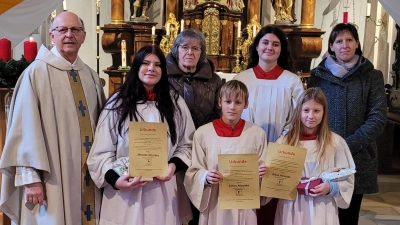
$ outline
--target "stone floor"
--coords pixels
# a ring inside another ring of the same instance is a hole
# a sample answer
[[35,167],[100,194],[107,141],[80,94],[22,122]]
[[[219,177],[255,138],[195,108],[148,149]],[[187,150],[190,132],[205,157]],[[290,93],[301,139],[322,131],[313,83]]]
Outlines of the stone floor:
[[379,193],[364,196],[361,208],[359,223],[359,225],[400,225],[400,175],[378,175],[379,189]]

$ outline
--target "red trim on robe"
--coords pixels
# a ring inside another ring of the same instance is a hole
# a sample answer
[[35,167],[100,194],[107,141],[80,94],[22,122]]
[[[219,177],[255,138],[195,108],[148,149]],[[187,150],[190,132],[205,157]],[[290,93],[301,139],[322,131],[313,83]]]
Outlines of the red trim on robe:
[[267,72],[266,72],[258,65],[254,67],[253,66],[253,70],[255,74],[258,79],[275,80],[283,73],[284,69],[282,68],[277,64],[273,69]]
[[318,130],[317,128],[312,134],[308,134],[302,133],[300,135],[300,141],[309,140],[316,140],[318,135],[317,136]]
[[213,121],[212,120],[213,126],[218,136],[223,137],[239,137],[241,134],[243,130],[245,125],[245,121],[242,119],[241,118],[237,124],[236,124],[234,128],[227,124],[221,118]]
[[155,92],[154,94],[153,89],[146,91],[146,96],[147,94],[148,101],[155,101]]

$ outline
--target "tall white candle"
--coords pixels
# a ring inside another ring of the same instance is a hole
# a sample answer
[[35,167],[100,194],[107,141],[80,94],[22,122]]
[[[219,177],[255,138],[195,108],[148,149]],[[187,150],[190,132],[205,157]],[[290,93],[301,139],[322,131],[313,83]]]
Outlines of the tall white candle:
[[253,37],[254,39],[257,33],[256,32],[256,25],[253,25]]
[[152,35],[155,35],[155,26],[153,26],[152,29]]
[[241,22],[239,19],[238,24],[237,37],[241,37]]
[[181,23],[180,31],[181,33],[184,29],[184,21],[182,18]]
[[67,0],[63,0],[63,10],[66,11],[67,10],[66,1]]
[[166,35],[170,35],[170,23],[167,23],[166,26]]
[[371,14],[371,3],[368,2],[367,5],[367,11],[366,15],[368,18]]
[[121,40],[121,53],[122,67],[126,67],[127,66],[126,61],[126,42],[125,40]]

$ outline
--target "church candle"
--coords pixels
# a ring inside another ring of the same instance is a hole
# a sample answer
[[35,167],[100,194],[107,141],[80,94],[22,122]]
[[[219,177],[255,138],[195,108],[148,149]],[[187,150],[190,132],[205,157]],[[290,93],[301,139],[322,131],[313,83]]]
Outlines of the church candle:
[[33,37],[30,37],[29,40],[24,42],[24,56],[27,61],[31,61],[34,60],[37,54],[37,42],[34,41]]
[[153,26],[152,29],[152,35],[155,35],[155,26]]
[[370,17],[371,13],[371,3],[368,2],[367,5],[367,9],[366,16],[369,17]]
[[170,33],[170,23],[167,23],[166,26],[166,35],[168,35],[169,37]]
[[1,59],[6,62],[7,60],[8,62],[11,58],[11,41],[5,38],[1,38],[3,39],[0,39],[0,59]]
[[237,37],[240,38],[241,36],[241,22],[239,19],[238,24],[238,28]]
[[121,40],[121,53],[122,67],[126,67],[127,66],[126,61],[126,42],[125,40]]
[[255,38],[256,34],[256,25],[253,25],[253,38]]
[[181,32],[184,30],[184,21],[182,18],[181,23],[180,33]]
[[343,23],[348,23],[348,12],[343,12]]

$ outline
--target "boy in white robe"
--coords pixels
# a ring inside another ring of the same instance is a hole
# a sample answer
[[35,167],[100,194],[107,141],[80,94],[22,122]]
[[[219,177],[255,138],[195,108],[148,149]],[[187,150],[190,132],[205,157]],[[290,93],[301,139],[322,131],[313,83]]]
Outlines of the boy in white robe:
[[198,128],[194,135],[192,153],[192,164],[186,172],[184,183],[186,190],[193,205],[199,209],[200,213],[199,224],[205,225],[210,224],[250,225],[257,224],[256,209],[220,209],[218,198],[219,188],[218,184],[222,176],[218,169],[218,154],[243,154],[256,153],[259,157],[259,175],[261,179],[266,172],[266,167],[264,161],[267,145],[265,133],[260,127],[250,122],[247,122],[240,118],[243,109],[247,107],[248,103],[248,94],[246,86],[242,82],[235,80],[231,80],[222,86],[219,96],[219,104],[222,109],[222,118],[214,121]]

